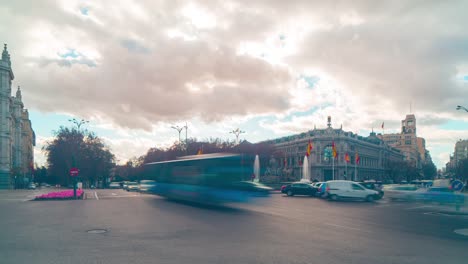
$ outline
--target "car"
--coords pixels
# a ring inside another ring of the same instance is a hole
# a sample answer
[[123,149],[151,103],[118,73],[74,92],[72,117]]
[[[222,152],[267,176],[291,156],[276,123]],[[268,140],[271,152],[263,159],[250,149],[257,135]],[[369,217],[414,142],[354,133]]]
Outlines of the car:
[[287,185],[285,185],[283,189],[280,191],[288,196],[301,195],[315,196],[317,192],[317,188],[316,188],[309,183],[305,182],[294,182],[294,183]]
[[417,185],[413,184],[400,185],[398,184],[391,184],[393,185],[388,185],[384,186],[385,196],[391,200],[394,201],[398,200],[403,201],[411,201],[418,200],[419,198],[420,189]]
[[377,191],[378,193],[379,199],[383,198],[384,194],[384,191],[382,189],[377,183],[373,182],[369,182],[365,181],[367,182],[358,182],[359,184],[368,189]]
[[126,190],[128,185],[129,181],[124,181],[122,184],[122,189]]
[[141,192],[151,192],[151,190],[156,184],[157,183],[153,180],[141,180],[139,186],[138,185],[138,190]]
[[342,199],[365,200],[365,201],[372,202],[379,199],[379,194],[377,191],[368,189],[356,182],[343,180],[335,180],[331,181],[328,181],[322,184],[321,188],[325,188],[325,196],[330,200],[334,201]]
[[456,192],[449,187],[431,187],[426,190],[426,191],[421,193],[422,199],[425,202],[433,202],[441,204],[463,204],[464,202],[464,195],[457,192]]
[[109,188],[112,189],[120,189],[121,187],[120,188],[120,183],[116,182],[112,182],[109,184]]
[[36,184],[32,183],[31,182],[28,186],[28,189],[31,190],[35,190],[36,188]]
[[138,191],[138,187],[139,187],[137,182],[128,182],[126,188],[127,191]]
[[313,182],[313,187],[317,189],[316,196],[318,197],[322,197],[324,193],[324,189],[320,187],[322,186],[324,182],[315,182],[314,184]]

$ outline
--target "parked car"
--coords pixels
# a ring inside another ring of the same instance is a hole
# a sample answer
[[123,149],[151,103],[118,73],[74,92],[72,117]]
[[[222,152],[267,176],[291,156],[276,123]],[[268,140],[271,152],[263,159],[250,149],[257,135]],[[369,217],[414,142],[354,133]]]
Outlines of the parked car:
[[323,189],[325,186],[325,194],[328,199],[335,201],[341,199],[352,199],[365,200],[369,202],[373,202],[375,200],[379,199],[379,194],[377,191],[368,189],[356,182],[343,180],[336,180],[332,181],[328,181],[321,185]]
[[377,183],[373,182],[369,182],[365,181],[366,182],[358,182],[359,184],[368,189],[377,191],[379,196],[379,199],[383,198],[384,194],[384,192],[380,184],[380,187]]
[[122,189],[127,190],[127,188],[129,181],[126,181],[122,182],[121,187],[122,185]]
[[32,183],[31,182],[28,186],[28,189],[33,190],[37,189],[36,188],[36,184]]
[[141,192],[150,192],[152,188],[156,185],[156,182],[153,180],[141,180],[139,186],[138,190]]
[[109,184],[109,188],[112,189],[120,189],[121,187],[120,188],[120,183],[116,182],[112,182]]
[[302,195],[316,196],[317,189],[316,188],[312,186],[312,184],[304,182],[297,182],[287,185],[283,188],[282,188],[281,192],[287,194],[287,196]]
[[138,187],[139,187],[137,182],[128,182],[126,188],[127,191],[138,191]]
[[386,185],[384,188],[385,192],[385,196],[391,200],[413,201],[418,199],[418,186],[417,186],[413,184],[409,184],[407,185]]

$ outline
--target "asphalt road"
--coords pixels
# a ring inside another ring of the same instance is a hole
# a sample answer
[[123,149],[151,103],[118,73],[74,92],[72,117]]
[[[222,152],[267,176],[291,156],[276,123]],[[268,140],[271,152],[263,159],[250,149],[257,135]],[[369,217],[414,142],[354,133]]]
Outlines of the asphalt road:
[[[73,201],[27,201],[45,190],[31,191],[0,191],[0,263],[32,263],[36,264],[67,263],[232,263],[373,263],[468,263],[468,237],[454,233],[456,229],[468,228],[468,216],[439,214],[435,206],[410,203],[391,203],[384,200],[375,203],[353,202],[333,202],[307,197],[287,197],[277,194],[254,203],[237,205],[225,208],[200,206],[170,201],[156,196],[115,190],[87,190],[85,200]],[[108,231],[104,233],[90,233],[86,231],[102,229]]]

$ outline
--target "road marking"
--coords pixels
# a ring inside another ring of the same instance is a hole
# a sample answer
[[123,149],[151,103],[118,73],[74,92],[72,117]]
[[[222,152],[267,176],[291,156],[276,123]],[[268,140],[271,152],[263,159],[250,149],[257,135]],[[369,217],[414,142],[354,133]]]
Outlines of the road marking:
[[458,229],[453,231],[456,232],[454,233],[461,235],[468,236],[468,229]]
[[98,192],[94,192],[96,200],[99,200],[97,193]]
[[425,208],[434,207],[431,205],[425,205],[423,206],[419,206],[407,208],[404,210],[412,210],[416,209]]
[[346,226],[333,224],[327,223],[324,224],[326,225],[335,227],[339,227],[342,228],[355,230],[359,231],[363,231],[361,229],[357,228],[350,227]]
[[110,194],[116,196],[118,194],[114,193],[112,193]]

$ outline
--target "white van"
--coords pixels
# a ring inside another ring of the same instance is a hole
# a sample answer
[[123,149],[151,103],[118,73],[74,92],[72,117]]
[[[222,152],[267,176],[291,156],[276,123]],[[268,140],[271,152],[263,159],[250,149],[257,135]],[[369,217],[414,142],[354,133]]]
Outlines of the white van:
[[379,199],[378,192],[373,190],[367,189],[358,183],[352,181],[338,180],[328,181],[321,186],[325,191],[325,196],[329,199],[335,201],[343,198],[346,199],[362,199],[370,202]]

